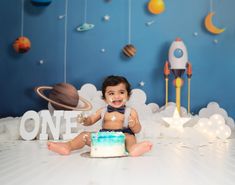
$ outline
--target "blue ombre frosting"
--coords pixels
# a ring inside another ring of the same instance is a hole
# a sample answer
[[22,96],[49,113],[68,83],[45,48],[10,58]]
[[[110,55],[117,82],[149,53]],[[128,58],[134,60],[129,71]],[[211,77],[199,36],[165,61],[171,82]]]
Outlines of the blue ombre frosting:
[[91,136],[91,141],[92,145],[101,145],[110,146],[124,144],[125,142],[125,135],[121,132],[98,132],[96,133],[92,133]]

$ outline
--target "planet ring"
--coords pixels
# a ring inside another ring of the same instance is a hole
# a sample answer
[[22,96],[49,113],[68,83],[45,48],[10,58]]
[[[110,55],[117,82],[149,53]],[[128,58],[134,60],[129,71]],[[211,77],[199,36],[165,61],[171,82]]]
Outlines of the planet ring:
[[79,102],[77,106],[78,107],[73,107],[68,105],[62,104],[53,100],[49,98],[44,94],[44,90],[51,90],[54,88],[50,86],[38,86],[40,87],[36,87],[35,90],[38,95],[52,104],[54,104],[62,107],[67,109],[81,111],[87,111],[92,109],[92,106],[90,102],[84,98],[80,96],[79,97],[79,101],[81,100],[84,104],[84,106],[79,106]]

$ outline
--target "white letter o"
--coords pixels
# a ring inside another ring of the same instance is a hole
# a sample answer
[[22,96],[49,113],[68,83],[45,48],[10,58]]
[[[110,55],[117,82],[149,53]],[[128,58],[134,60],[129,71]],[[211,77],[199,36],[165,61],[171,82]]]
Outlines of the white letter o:
[[[40,119],[38,113],[34,111],[27,111],[22,117],[20,123],[20,136],[25,140],[33,140],[37,135],[39,130],[40,124]],[[34,129],[30,132],[26,130],[25,126],[26,122],[29,118],[30,119],[34,120]]]

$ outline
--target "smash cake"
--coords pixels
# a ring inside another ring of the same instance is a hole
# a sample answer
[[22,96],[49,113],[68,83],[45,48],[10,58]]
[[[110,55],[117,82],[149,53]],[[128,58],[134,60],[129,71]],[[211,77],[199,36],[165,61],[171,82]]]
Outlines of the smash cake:
[[121,132],[98,132],[96,133],[92,133],[91,136],[91,149],[90,156],[93,157],[115,157],[126,156],[127,154],[126,150],[125,149],[125,135]]

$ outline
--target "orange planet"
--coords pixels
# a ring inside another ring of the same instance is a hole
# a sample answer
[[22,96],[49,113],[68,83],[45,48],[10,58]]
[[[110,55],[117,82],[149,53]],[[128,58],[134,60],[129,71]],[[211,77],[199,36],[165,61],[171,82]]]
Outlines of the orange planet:
[[162,13],[165,9],[165,5],[163,0],[150,0],[150,2],[148,4],[148,10],[153,14],[158,14]]
[[136,53],[136,47],[135,49],[134,45],[130,44],[128,44],[122,49],[124,50],[122,50],[124,55],[128,57],[133,57]]
[[19,37],[15,40],[13,44],[13,48],[14,48],[16,52],[20,53],[24,53],[28,51],[28,49],[29,51],[31,47],[31,43],[30,41],[27,37],[21,36]]

